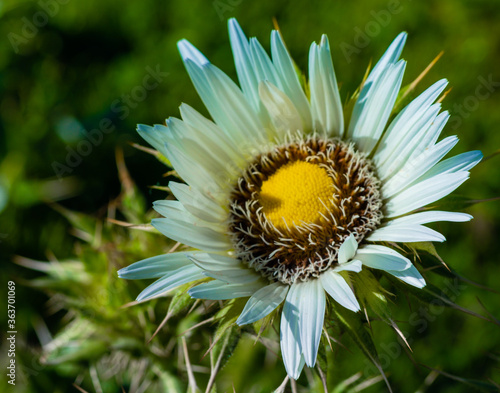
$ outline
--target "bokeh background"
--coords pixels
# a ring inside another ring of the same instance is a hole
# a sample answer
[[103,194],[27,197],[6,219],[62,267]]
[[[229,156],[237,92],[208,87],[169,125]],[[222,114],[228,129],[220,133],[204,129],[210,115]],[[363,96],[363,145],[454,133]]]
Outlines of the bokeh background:
[[[90,242],[68,211],[83,213],[92,222],[103,222],[117,198],[133,195],[137,215],[117,214],[116,219],[141,224],[152,218],[146,211],[154,200],[166,197],[161,188],[168,184],[167,168],[153,156],[131,146],[131,142],[146,145],[135,132],[136,123],[161,124],[167,116],[178,116],[179,103],[186,102],[206,114],[177,53],[176,41],[187,37],[217,65],[236,80],[227,33],[227,18],[236,17],[249,36],[255,36],[269,49],[269,35],[275,17],[297,66],[306,71],[309,44],[328,33],[343,100],[357,88],[370,61],[376,61],[400,30],[410,34],[402,56],[408,61],[404,84],[411,82],[443,50],[444,54],[418,87],[417,91],[446,76],[452,88],[442,105],[453,115],[443,136],[458,134],[460,142],[453,152],[481,149],[488,158],[500,149],[500,23],[500,3],[496,0],[457,0],[424,1],[399,0],[333,1],[193,0],[187,1],[51,0],[29,1],[0,1],[0,216],[1,304],[7,304],[7,280],[16,281],[18,360],[27,363],[11,392],[77,392],[75,384],[88,391],[122,392],[119,382],[96,385],[92,375],[94,357],[105,356],[116,343],[106,340],[79,357],[48,364],[32,360],[44,353],[44,346],[68,324],[67,307],[52,308],[54,298],[85,300],[98,285],[111,286],[105,291],[128,293],[105,305],[113,316],[99,326],[128,323],[138,315],[119,307],[139,293],[147,282],[134,283],[131,287],[110,279],[118,268],[137,259],[154,255],[169,245],[161,237],[143,238],[148,247],[136,243],[142,234],[105,227],[111,243],[120,241],[112,264],[105,258],[93,266],[80,265],[95,286],[80,283],[78,276],[62,285],[42,281],[47,273],[25,267],[37,261],[67,261],[82,262],[86,255],[81,248]],[[395,320],[411,338],[413,363],[397,343],[396,335],[383,322],[374,322],[372,328],[383,365],[395,392],[469,392],[475,389],[417,364],[423,364],[458,377],[500,383],[500,327],[452,308],[409,306],[404,296],[395,301]],[[462,276],[493,289],[500,290],[499,252],[500,202],[491,201],[474,205],[468,210],[476,218],[470,223],[439,226],[449,241],[436,247],[443,259]],[[264,345],[246,340],[220,373],[219,391],[266,392],[278,386],[285,376],[281,362],[263,362]],[[338,346],[328,374],[333,386],[356,374],[360,383],[378,375],[350,339],[340,337],[343,346]],[[499,294],[476,286],[437,278],[436,285],[451,285],[448,294],[457,304],[487,317],[489,312],[500,319]],[[500,158],[492,157],[474,169],[470,180],[459,189],[459,194],[477,200],[500,196]],[[165,367],[186,390],[185,371],[165,361]],[[383,383],[368,382],[366,392],[387,391]],[[122,385],[126,391],[141,390],[126,378]],[[1,313],[1,332],[7,332],[6,311]],[[3,339],[0,359],[6,364],[6,343]],[[127,166],[129,178],[122,172],[120,177],[117,163]],[[201,355],[195,351],[190,361],[202,364]],[[206,384],[202,367],[194,375]],[[161,303],[150,306],[162,314]],[[4,375],[1,390],[8,389]],[[162,315],[150,324],[157,326]],[[181,350],[170,353],[175,358]]]

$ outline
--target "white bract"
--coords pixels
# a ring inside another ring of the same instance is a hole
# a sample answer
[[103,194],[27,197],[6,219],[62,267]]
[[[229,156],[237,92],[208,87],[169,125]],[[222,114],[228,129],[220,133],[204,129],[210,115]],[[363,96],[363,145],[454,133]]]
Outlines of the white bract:
[[[138,300],[150,299],[182,284],[208,277],[214,279],[192,287],[188,293],[194,298],[220,300],[249,297],[236,324],[242,325],[256,322],[281,306],[281,348],[288,376],[298,379],[304,364],[314,367],[322,332],[327,296],[354,313],[361,309],[350,282],[363,267],[382,270],[415,287],[422,288],[426,281],[408,259],[388,246],[387,242],[443,242],[445,237],[424,225],[436,221],[468,221],[473,217],[463,213],[419,210],[452,192],[469,177],[469,171],[483,157],[478,150],[442,160],[458,141],[457,137],[438,138],[449,117],[436,101],[447,85],[447,80],[438,81],[412,101],[388,124],[401,85],[406,62],[399,59],[406,39],[406,33],[399,34],[368,76],[361,89],[348,124],[345,120],[327,37],[311,45],[309,57],[309,95],[304,90],[280,35],[276,30],[271,33],[271,58],[255,38],[248,39],[234,19],[229,22],[229,33],[240,87],[184,39],[178,45],[188,72],[213,121],[205,118],[186,104],[180,105],[182,120],[170,117],[164,125],[149,126],[139,125],[138,132],[167,158],[186,184],[170,182],[169,186],[177,201],[158,201],[153,206],[164,218],[154,219],[152,225],[166,236],[190,247],[192,251],[171,253],[143,260],[119,271],[120,277],[130,279],[159,278],[138,296]],[[336,165],[340,158],[346,162],[344,167]]]

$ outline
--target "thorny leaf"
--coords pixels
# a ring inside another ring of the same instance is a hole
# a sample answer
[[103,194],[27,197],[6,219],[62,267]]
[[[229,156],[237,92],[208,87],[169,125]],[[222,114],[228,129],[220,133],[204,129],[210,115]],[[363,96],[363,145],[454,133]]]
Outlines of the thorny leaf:
[[[219,324],[216,330],[214,337],[214,341],[212,345],[207,352],[210,351],[217,346],[218,342],[224,337],[226,337],[226,331],[234,327],[236,322],[244,307],[246,300],[241,298],[237,298],[232,300],[222,309],[215,315],[215,320],[219,320]],[[239,327],[235,329],[238,330],[238,336],[241,335],[241,330]]]
[[428,369],[436,372],[448,378],[462,383],[483,392],[499,392],[499,385],[495,384],[484,381],[469,379],[453,375],[443,371],[428,366],[423,364],[420,365]]
[[360,298],[363,305],[374,312],[380,318],[388,323],[392,314],[388,304],[388,301],[384,293],[389,293],[383,289],[378,280],[374,277],[372,273],[367,270],[362,270],[356,277],[355,286],[356,292]]
[[325,379],[325,381],[328,373],[328,359],[327,355],[326,350],[327,345],[325,336],[322,339],[322,343],[319,345],[316,365],[324,375]]
[[354,313],[349,310],[345,310],[341,307],[336,307],[334,310],[337,317],[348,333],[365,355],[377,368],[383,377],[390,392],[393,392],[380,364],[377,351],[371,335],[365,324],[362,323],[361,316],[359,313]]

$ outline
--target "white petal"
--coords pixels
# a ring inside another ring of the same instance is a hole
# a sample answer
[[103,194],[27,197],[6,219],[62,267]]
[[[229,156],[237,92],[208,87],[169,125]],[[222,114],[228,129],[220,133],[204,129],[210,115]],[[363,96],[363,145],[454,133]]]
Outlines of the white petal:
[[384,181],[389,179],[408,162],[410,157],[414,154],[416,147],[420,145],[425,141],[429,139],[429,135],[439,115],[441,108],[441,104],[434,104],[418,117],[414,116],[412,123],[408,122],[402,127],[394,130],[399,134],[403,134],[405,138],[399,138],[399,145],[395,148],[395,143],[398,139],[392,140],[388,138],[385,143],[390,144],[393,151],[385,162],[377,162],[377,168],[380,174],[380,178]]
[[480,162],[483,157],[482,151],[472,151],[463,153],[445,160],[439,163],[432,168],[418,180],[425,180],[437,175],[441,174],[461,172],[469,171],[471,169]]
[[383,132],[396,100],[401,84],[405,68],[406,62],[402,60],[397,63],[389,65],[380,75],[381,76],[372,82],[367,80],[364,85],[354,107],[348,132],[348,136],[356,142],[360,150],[369,153],[373,150]]
[[410,285],[414,286],[418,288],[423,288],[426,284],[425,280],[413,265],[411,267],[403,271],[391,271],[387,270],[387,272],[394,276]]
[[[381,140],[374,156],[374,160],[379,170],[386,164],[392,163],[398,158],[398,154],[403,147],[411,141],[416,139],[416,136],[426,131],[422,126],[427,122],[426,118],[434,111],[429,112],[429,108],[438,97],[447,85],[448,81],[444,79],[439,81],[430,87],[411,102],[401,111],[391,123]],[[436,135],[435,131],[430,139],[425,139],[427,143],[425,147],[427,147]],[[383,178],[386,173],[379,173]],[[443,115],[440,120],[445,120]]]
[[253,323],[265,317],[278,307],[286,297],[289,287],[278,282],[266,286],[256,292],[250,297],[236,323],[241,326],[242,325]]
[[250,270],[238,269],[230,269],[232,270],[220,271],[210,271],[204,270],[202,274],[206,277],[212,278],[225,283],[230,284],[246,284],[253,283],[261,278],[263,276],[254,275]]
[[156,211],[163,216],[170,219],[181,222],[185,222],[193,225],[194,226],[208,228],[212,229],[218,232],[223,232],[227,229],[225,223],[220,223],[208,222],[192,215],[189,211],[188,212],[181,202],[173,200],[160,200],[154,202],[153,206]]
[[312,129],[312,122],[309,104],[294,67],[293,62],[278,31],[272,31],[271,36],[271,48],[273,63],[274,64],[283,87],[284,92],[290,99],[299,112],[305,129],[310,130]]
[[360,150],[370,153],[377,142],[384,128],[388,118],[391,112],[399,90],[405,65],[403,61],[396,63],[400,55],[406,41],[406,33],[400,33],[392,43],[370,73],[363,86],[353,110],[348,131],[347,136],[356,141]]
[[168,274],[151,284],[138,295],[137,300],[138,301],[146,300],[164,293],[171,289],[190,282],[204,278],[201,269],[191,264],[168,273]]
[[454,222],[463,222],[470,221],[473,217],[469,214],[458,212],[434,211],[427,211],[425,212],[421,212],[405,216],[389,221],[386,225],[413,224],[425,224],[433,222],[439,222],[443,221]]
[[274,66],[269,57],[259,42],[256,38],[251,38],[249,42],[250,48],[250,52],[252,56],[253,63],[257,77],[258,81],[262,81],[266,80],[270,82],[276,86],[281,89],[282,88],[281,83]]
[[230,41],[239,82],[246,97],[256,110],[259,108],[258,82],[251,59],[249,43],[247,38],[235,18],[228,19],[228,25]]
[[407,33],[403,32],[398,35],[390,45],[384,54],[378,62],[370,73],[366,81],[366,82],[370,82],[380,77],[380,76],[387,67],[389,65],[393,64],[397,62],[400,56],[404,46],[407,38]]
[[323,327],[326,300],[325,297],[325,292],[319,279],[314,279],[306,282],[296,283],[292,285],[297,287],[296,289],[299,293],[298,311],[300,315],[299,321],[300,327],[300,334],[302,346],[302,350],[306,364],[310,367],[314,367],[316,360],[319,345]]
[[277,136],[282,138],[287,135],[288,132],[303,131],[303,126],[301,118],[295,107],[288,97],[275,86],[269,82],[266,81],[259,84],[259,92],[261,99],[269,114],[274,127],[277,132]]
[[188,105],[184,103],[180,105],[180,112],[184,121],[193,131],[193,139],[204,138],[204,139],[208,138],[212,141],[211,146],[211,150],[214,146],[217,146],[217,150],[223,150],[224,154],[229,156],[232,163],[234,163],[239,168],[244,169],[247,164],[238,146],[233,143],[224,132],[223,130],[210,120],[206,118],[197,111]]
[[160,152],[162,155],[166,156],[166,152],[164,144],[165,144],[165,140],[163,136],[156,130],[152,127],[147,125],[141,124],[137,124],[137,131],[143,139],[147,141],[150,145]]
[[226,184],[231,182],[236,179],[241,169],[231,158],[232,154],[227,152],[223,145],[212,139],[208,133],[209,129],[205,129],[200,132],[192,128],[182,121],[178,119],[171,117],[166,122],[171,135],[167,139],[167,143],[173,144],[191,158],[192,161],[212,174],[212,179],[223,187]]
[[203,283],[192,288],[188,291],[191,297],[199,299],[222,300],[251,296],[265,285],[261,282],[255,282],[243,284],[230,284],[218,280],[214,280],[207,283]]
[[436,231],[418,224],[410,224],[405,223],[401,224],[394,224],[379,228],[373,232],[368,236],[367,240],[372,241],[401,242],[409,243],[412,242],[418,242],[431,241],[442,242],[446,240],[443,235]]
[[406,258],[397,252],[387,247],[378,245],[367,245],[357,250],[355,258],[361,261],[366,266],[377,269],[384,270],[392,270],[399,271],[407,269],[411,266],[411,262]]
[[294,379],[298,379],[302,370],[304,363],[304,358],[302,354],[302,347],[300,333],[300,316],[299,312],[300,296],[300,292],[295,285],[292,285],[288,293],[285,301],[281,318],[280,329],[280,343],[283,360],[287,374]]
[[225,234],[219,233],[209,228],[196,227],[188,223],[165,218],[163,219],[153,219],[151,223],[156,229],[166,236],[174,240],[190,246],[194,248],[210,251],[226,251],[233,248],[230,240]]
[[173,194],[191,214],[206,221],[218,223],[223,222],[227,219],[227,212],[217,203],[207,197],[207,195],[203,194],[195,188],[182,183],[170,181],[168,185]]
[[184,58],[184,63],[194,85],[200,97],[210,113],[215,122],[224,130],[226,134],[236,145],[241,146],[246,150],[265,142],[265,130],[255,112],[246,100],[242,92],[230,78],[215,66],[209,63],[205,64],[201,66],[189,59]]
[[408,159],[408,160],[412,159],[421,154],[427,149],[435,144],[439,138],[440,135],[450,117],[449,112],[447,111],[443,111],[435,118],[433,122],[428,129],[424,134],[423,137],[413,144],[413,150]]
[[237,259],[232,257],[217,254],[213,254],[201,252],[195,253],[187,252],[186,254],[189,259],[203,270],[222,271],[228,269],[235,269],[241,266],[241,262]]
[[330,51],[329,43],[326,35],[323,35],[319,47],[316,43],[312,43],[309,54],[309,73],[311,104],[311,109],[315,128],[331,136],[342,136],[344,129],[343,111],[338,87]]
[[191,264],[186,254],[182,252],[172,253],[160,255],[145,259],[134,263],[118,271],[118,277],[126,279],[135,279],[156,278],[161,277],[170,272]]
[[188,59],[196,63],[197,65],[202,66],[209,63],[208,59],[197,49],[187,40],[184,39],[178,42],[178,48],[180,52],[183,59],[186,60]]
[[323,287],[326,292],[337,302],[344,307],[352,311],[356,312],[360,310],[359,304],[352,290],[343,277],[339,274],[333,271],[328,271],[320,276],[320,280]]
[[227,283],[236,284],[245,284],[257,281],[262,277],[250,269],[240,268],[234,268],[236,269],[216,270],[204,270],[203,274],[208,277],[210,277]]
[[429,148],[418,156],[410,160],[393,176],[382,186],[382,193],[385,198],[391,197],[419,178],[442,159],[456,144],[459,140],[455,135],[450,137],[446,138],[437,144]]
[[358,244],[353,234],[350,234],[345,240],[340,247],[338,253],[338,263],[343,264],[347,262],[354,257],[358,248]]
[[362,270],[362,262],[358,260],[352,260],[352,261],[340,264],[332,269],[335,272],[346,271],[350,271],[358,273]]
[[416,183],[389,200],[386,206],[388,212],[387,217],[396,217],[412,211],[436,201],[449,194],[469,178],[469,172],[450,173],[440,174],[428,179]]
[[173,167],[185,182],[195,188],[200,192],[215,200],[226,197],[226,193],[222,192],[220,185],[213,181],[213,174],[209,173],[206,169],[195,162],[184,152],[174,145],[170,144],[169,145],[165,145],[166,155]]

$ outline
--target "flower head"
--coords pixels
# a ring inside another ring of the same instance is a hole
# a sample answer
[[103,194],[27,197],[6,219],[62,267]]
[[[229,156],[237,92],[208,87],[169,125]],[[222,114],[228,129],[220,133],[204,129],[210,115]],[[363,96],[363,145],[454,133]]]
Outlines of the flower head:
[[314,367],[323,328],[327,296],[351,312],[359,312],[360,306],[352,285],[362,268],[381,270],[417,288],[425,287],[425,280],[410,260],[390,245],[396,243],[444,241],[445,237],[423,224],[439,221],[468,221],[472,216],[462,213],[427,210],[427,206],[452,192],[468,178],[469,171],[482,157],[480,152],[470,152],[442,160],[458,141],[455,136],[437,140],[449,116],[436,101],[447,85],[447,80],[438,81],[410,103],[389,123],[400,90],[406,62],[399,59],[406,39],[406,33],[399,34],[362,84],[351,113],[344,113],[326,35],[310,47],[308,88],[304,89],[279,33],[271,32],[271,58],[255,38],[248,40],[234,19],[229,21],[229,31],[240,88],[185,39],[178,45],[187,70],[213,121],[207,119],[184,103],[180,108],[182,120],[170,117],[164,125],[138,127],[139,133],[166,157],[185,183],[169,182],[169,188],[177,200],[155,201],[154,208],[164,217],[152,221],[153,226],[168,237],[189,246],[191,250],[157,256],[136,263],[118,272],[122,278],[160,278],[139,295],[138,300],[150,299],[180,285],[208,277],[214,279],[192,287],[189,292],[193,298],[220,300],[249,297],[236,324],[243,325],[258,321],[282,306],[280,336],[283,359],[288,375],[298,379],[304,364]]

